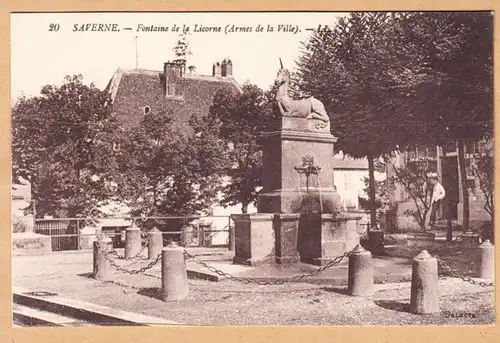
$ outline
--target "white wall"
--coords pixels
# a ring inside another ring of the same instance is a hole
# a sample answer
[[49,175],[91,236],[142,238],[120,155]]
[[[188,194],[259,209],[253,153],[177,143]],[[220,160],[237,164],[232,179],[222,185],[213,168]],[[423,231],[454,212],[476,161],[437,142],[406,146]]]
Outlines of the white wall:
[[25,215],[23,209],[28,207],[31,202],[31,186],[29,182],[22,180],[22,184],[12,186],[11,208],[11,212],[13,224],[16,222],[23,223],[26,231],[33,231],[33,215]]
[[[337,192],[341,199],[343,206],[352,206],[356,208],[359,208],[358,196],[366,197],[364,190],[365,187],[364,178],[369,176],[368,170],[354,169],[347,169],[343,170],[334,170],[334,184],[337,188]],[[380,181],[385,180],[386,176],[385,173],[381,173],[375,172],[375,180]]]

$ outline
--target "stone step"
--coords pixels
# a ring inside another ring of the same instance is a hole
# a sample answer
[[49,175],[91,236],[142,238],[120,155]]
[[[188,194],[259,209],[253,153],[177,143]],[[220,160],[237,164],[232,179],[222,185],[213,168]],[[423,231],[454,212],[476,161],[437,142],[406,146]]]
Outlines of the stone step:
[[13,287],[13,300],[15,305],[20,305],[34,309],[51,313],[81,321],[88,322],[95,325],[112,326],[176,326],[181,324],[176,322],[131,312],[111,308],[74,299],[64,298],[55,294],[39,295],[34,295],[28,290],[18,287]]
[[13,304],[13,315],[14,327],[31,326],[65,327],[89,326],[93,325],[88,322],[57,314],[17,304]]

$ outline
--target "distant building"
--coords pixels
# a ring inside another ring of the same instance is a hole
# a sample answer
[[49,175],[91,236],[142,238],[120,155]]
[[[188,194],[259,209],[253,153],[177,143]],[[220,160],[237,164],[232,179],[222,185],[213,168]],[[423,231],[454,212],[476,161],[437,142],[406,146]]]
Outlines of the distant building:
[[113,107],[116,117],[125,125],[131,125],[138,122],[143,115],[153,115],[161,110],[172,110],[176,119],[181,123],[187,123],[191,115],[207,115],[216,92],[224,88],[234,92],[242,93],[241,87],[233,76],[233,65],[231,59],[227,58],[220,62],[213,63],[212,75],[199,75],[187,72],[184,59],[164,63],[163,70],[157,71],[139,69],[127,70],[118,68],[105,89],[110,92],[113,102]]
[[24,210],[31,205],[31,185],[27,180],[22,180],[20,184],[12,185],[11,202],[12,225],[12,229],[14,232],[27,231],[32,231],[33,227],[33,215],[29,214],[25,214]]
[[[227,58],[220,62],[212,63],[212,75],[198,75],[186,70],[185,60],[175,60],[164,63],[163,69],[158,71],[139,69],[126,70],[119,68],[112,77],[106,88],[111,95],[113,102],[113,110],[115,115],[124,127],[131,126],[139,122],[144,115],[153,115],[163,110],[171,110],[174,114],[176,123],[186,129],[182,132],[188,132],[188,121],[192,115],[202,116],[208,114],[215,95],[219,90],[224,89],[237,93],[242,93],[242,88],[233,76],[233,65],[231,59]],[[112,229],[123,229],[131,224],[125,220],[113,220],[113,223],[104,221],[100,224],[103,230]],[[218,206],[213,209],[213,215],[222,215],[239,211],[239,209],[223,208]],[[228,224],[226,218],[214,219],[214,225],[221,229]],[[114,206],[115,213],[125,217],[129,209],[124,207]],[[227,237],[213,237],[217,244],[225,243]],[[214,236],[223,236],[224,232]]]
[[[462,176],[460,173],[458,161],[458,149],[456,144],[450,144],[442,147],[432,145],[415,147],[404,152],[398,155],[395,160],[395,164],[401,166],[411,163],[426,163],[429,172],[437,175],[439,181],[445,189],[447,200],[451,202],[451,218],[461,225],[463,222],[463,207]],[[491,220],[489,215],[484,208],[485,200],[482,192],[479,187],[479,180],[474,174],[475,154],[481,151],[478,142],[470,142],[465,145],[466,176],[465,176],[469,194],[470,222],[471,227],[476,227],[486,221]],[[405,209],[416,208],[409,195],[402,186],[396,184],[392,187],[394,191],[392,195],[394,201],[398,203],[398,215],[400,219],[400,226],[416,226],[410,218],[403,219],[403,213]],[[445,219],[443,215],[443,206],[438,212],[438,219]],[[388,176],[392,176],[391,168],[387,169]]]
[[[368,160],[365,158],[359,159],[355,159],[339,154],[334,157],[334,184],[341,199],[342,207],[347,210],[352,209],[360,210],[359,197],[369,198],[368,197],[364,190],[366,187],[364,179],[369,177],[368,166]],[[385,179],[385,173],[381,173],[375,172],[375,178],[377,181],[381,181]]]

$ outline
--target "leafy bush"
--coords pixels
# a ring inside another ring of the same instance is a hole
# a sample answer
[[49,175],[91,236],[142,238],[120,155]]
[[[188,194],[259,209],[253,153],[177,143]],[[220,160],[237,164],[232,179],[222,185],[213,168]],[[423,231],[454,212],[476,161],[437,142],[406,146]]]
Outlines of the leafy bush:
[[28,228],[25,221],[20,217],[15,215],[13,215],[12,220],[12,232],[15,233],[26,232]]

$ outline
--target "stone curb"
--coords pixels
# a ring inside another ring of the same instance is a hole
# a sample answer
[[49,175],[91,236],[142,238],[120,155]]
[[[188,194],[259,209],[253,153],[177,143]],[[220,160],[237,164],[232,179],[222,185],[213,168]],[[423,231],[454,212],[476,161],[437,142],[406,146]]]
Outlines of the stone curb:
[[148,316],[137,313],[129,312],[72,299],[64,298],[57,295],[41,296],[27,295],[30,291],[26,289],[18,287],[13,287],[13,301],[17,304],[63,315],[63,316],[75,318],[101,325],[132,326],[179,326],[184,324],[155,317]]
[[[348,282],[347,274],[345,277],[329,277],[325,278],[317,277],[310,277],[299,280],[293,280],[292,283],[304,283],[320,285],[347,286]],[[226,278],[215,273],[208,271],[193,270],[188,267],[187,271],[189,279],[195,279],[206,280],[214,282],[226,281]],[[406,274],[384,275],[378,275],[374,277],[374,283],[378,284],[411,282],[411,273]],[[239,277],[257,282],[261,281],[264,282],[275,282],[284,281],[286,282],[293,278],[293,276],[258,276],[235,274],[234,277]]]

